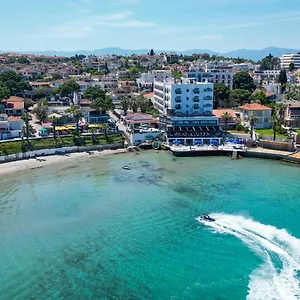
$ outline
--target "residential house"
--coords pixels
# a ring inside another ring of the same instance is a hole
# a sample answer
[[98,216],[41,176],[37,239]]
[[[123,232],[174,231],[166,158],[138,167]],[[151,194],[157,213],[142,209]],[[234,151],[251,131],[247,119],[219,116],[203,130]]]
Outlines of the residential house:
[[22,116],[24,113],[24,99],[19,97],[13,96],[10,97],[10,98],[6,100],[6,114],[9,116]]
[[287,106],[284,120],[285,126],[295,128],[300,128],[300,102],[290,102]]
[[269,107],[256,103],[250,103],[252,104],[247,104],[239,107],[239,108],[241,112],[240,117],[242,122],[249,124],[250,118],[253,116],[257,118],[257,120],[254,125],[254,128],[259,129],[271,128],[271,119],[272,109]]

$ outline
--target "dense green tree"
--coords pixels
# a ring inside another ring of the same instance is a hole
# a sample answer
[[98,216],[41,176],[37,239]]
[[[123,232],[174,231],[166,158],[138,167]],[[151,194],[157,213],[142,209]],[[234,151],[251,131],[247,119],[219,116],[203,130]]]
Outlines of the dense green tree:
[[42,99],[38,101],[37,104],[32,111],[33,113],[39,121],[41,123],[45,122],[47,118],[48,114],[48,104],[46,100],[44,99]]
[[83,97],[90,100],[94,100],[98,98],[100,98],[104,99],[106,96],[106,94],[104,90],[99,86],[91,86],[87,88],[83,95]]
[[271,54],[265,57],[265,58],[258,62],[260,65],[260,70],[269,70],[278,69],[280,66],[280,59],[277,57],[275,57]]
[[292,61],[289,65],[289,71],[291,71],[295,70],[295,66],[293,62]]
[[300,86],[296,85],[288,85],[288,92],[285,96],[285,97],[287,100],[296,101],[300,101]]
[[31,106],[32,108],[34,104],[34,101],[31,99],[28,98],[24,99],[24,107],[27,112]]
[[0,74],[0,83],[2,83],[2,87],[3,86],[10,90],[10,95],[14,95],[16,93],[26,90],[31,90],[31,87],[28,82],[24,81],[21,76],[21,75],[14,71],[10,70],[9,71],[5,71],[1,73]]
[[79,92],[80,91],[80,87],[79,84],[77,84],[75,80],[71,79],[62,84],[59,88],[59,92],[61,96],[61,97],[65,97],[70,96],[75,92]]
[[44,87],[40,87],[38,88],[37,88],[34,90],[36,95],[37,99],[41,99],[46,97],[47,96],[47,92],[48,88]]
[[230,91],[230,101],[234,103],[238,103],[239,105],[243,105],[246,101],[248,104],[251,94],[248,90],[242,89],[235,89]]
[[241,71],[241,72],[236,73],[233,78],[233,89],[243,89],[252,92],[255,90],[255,85],[253,79],[249,74],[249,73],[245,71]]
[[219,108],[220,106],[220,102],[223,101],[227,102],[228,104],[228,101],[225,101],[229,99],[230,91],[230,90],[225,84],[221,83],[215,83],[214,86],[214,108]]
[[140,109],[142,113],[146,113],[146,112],[150,106],[150,100],[146,98],[142,95],[139,96],[139,101]]
[[258,101],[262,104],[266,104],[268,103],[265,93],[262,91],[258,91],[254,93],[249,97],[250,102],[251,101]]
[[281,85],[285,85],[287,82],[287,77],[285,69],[281,69],[278,81]]
[[59,80],[63,78],[61,75],[62,74],[57,73],[53,73],[52,76],[52,80],[55,80],[53,81],[58,80]]
[[5,99],[9,98],[10,94],[10,90],[5,86],[4,85],[1,81],[0,83],[0,101],[4,99]]
[[18,58],[17,61],[22,64],[30,64],[30,62],[27,57],[22,56]]
[[153,49],[151,49],[150,52],[150,56],[154,56],[155,54]]
[[94,99],[91,104],[91,108],[95,109],[101,113],[101,114],[105,113],[109,110],[113,109],[114,106],[112,100],[109,96],[105,96],[103,99],[103,97]]

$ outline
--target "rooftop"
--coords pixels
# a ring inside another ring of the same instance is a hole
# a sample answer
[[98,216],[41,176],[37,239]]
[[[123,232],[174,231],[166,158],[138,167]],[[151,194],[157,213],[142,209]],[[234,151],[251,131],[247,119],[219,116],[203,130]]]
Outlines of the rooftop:
[[247,104],[239,107],[241,109],[247,111],[261,111],[272,110],[272,108],[265,106],[262,105],[257,103],[249,103],[251,104]]
[[234,109],[215,109],[217,110],[213,110],[213,114],[220,119],[224,113],[226,113],[230,114],[233,119],[237,118],[237,117],[234,111],[232,110]]

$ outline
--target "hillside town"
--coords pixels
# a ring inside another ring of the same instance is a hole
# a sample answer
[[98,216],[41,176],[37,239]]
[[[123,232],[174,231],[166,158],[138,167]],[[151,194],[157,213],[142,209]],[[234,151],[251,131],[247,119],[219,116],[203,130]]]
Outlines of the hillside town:
[[148,54],[127,56],[109,55],[100,56],[79,54],[72,57],[43,56],[12,53],[0,53],[0,141],[16,140],[87,134],[99,134],[120,133],[124,135],[128,144],[135,145],[152,142],[160,138],[170,145],[183,145],[188,146],[222,144],[229,133],[255,141],[261,138],[288,141],[296,143],[300,125],[300,54],[286,54],[279,58],[269,55],[258,62],[237,58],[228,58],[205,54],[196,54],[185,56],[175,53],[156,53],[152,48]]

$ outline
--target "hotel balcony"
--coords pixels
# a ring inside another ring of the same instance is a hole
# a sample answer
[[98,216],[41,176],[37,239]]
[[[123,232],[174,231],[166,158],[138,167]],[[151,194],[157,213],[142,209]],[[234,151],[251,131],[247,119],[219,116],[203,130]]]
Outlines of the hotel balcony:
[[176,104],[175,107],[176,110],[180,110],[181,109],[181,105],[180,104]]
[[196,102],[200,102],[200,100],[199,96],[195,96],[194,98],[193,96],[193,101]]
[[180,96],[176,96],[178,97],[175,97],[175,102],[177,103],[181,103],[182,100]]
[[205,90],[204,88],[204,92],[212,92],[214,91],[210,88],[206,88]]
[[195,88],[194,90],[193,88],[193,93],[196,94],[200,94],[200,89],[199,88]]

